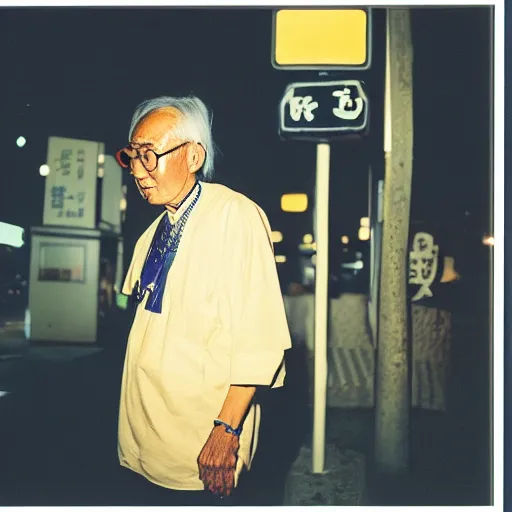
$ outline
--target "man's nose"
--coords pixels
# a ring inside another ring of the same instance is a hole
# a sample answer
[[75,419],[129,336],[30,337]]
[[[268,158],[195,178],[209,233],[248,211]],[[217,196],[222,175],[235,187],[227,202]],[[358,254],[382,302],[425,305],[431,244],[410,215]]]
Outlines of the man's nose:
[[136,179],[141,180],[148,176],[150,174],[149,173],[144,167],[138,159],[133,159],[130,163],[131,175],[133,175]]

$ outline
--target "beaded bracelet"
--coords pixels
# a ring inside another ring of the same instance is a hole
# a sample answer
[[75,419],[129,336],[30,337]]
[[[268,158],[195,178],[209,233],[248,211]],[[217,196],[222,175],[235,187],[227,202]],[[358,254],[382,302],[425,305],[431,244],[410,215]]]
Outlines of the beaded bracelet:
[[240,426],[236,429],[235,429],[228,424],[218,419],[217,419],[215,420],[214,421],[214,425],[217,426],[224,426],[227,433],[233,434],[234,435],[238,437],[240,436],[242,430],[242,426]]

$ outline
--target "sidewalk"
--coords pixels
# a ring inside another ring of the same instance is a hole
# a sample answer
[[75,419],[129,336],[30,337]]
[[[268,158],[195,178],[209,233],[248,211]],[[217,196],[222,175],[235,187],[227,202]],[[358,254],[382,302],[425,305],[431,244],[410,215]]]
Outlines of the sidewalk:
[[[93,346],[51,345],[26,342],[21,324],[0,327],[0,390],[8,393],[0,397],[0,450],[3,462],[0,478],[0,506],[128,506],[134,504],[134,497],[126,487],[125,472],[117,462],[117,417],[119,394],[124,355],[121,340],[112,340],[112,349]],[[239,490],[241,505],[285,505],[285,485],[294,462],[308,440],[307,422],[308,415],[298,393],[290,387],[285,393],[283,388],[268,395],[264,405],[258,453],[251,471],[247,473]],[[344,476],[337,484],[338,489],[346,483],[345,497],[353,493],[354,481],[360,482],[361,467],[343,464]],[[337,504],[355,504],[355,500],[342,500]],[[351,452],[342,446],[344,461]],[[359,475],[354,480],[352,469]],[[291,367],[291,376],[297,375]]]
[[66,506],[123,504],[121,487],[116,486],[118,466],[116,456],[116,435],[117,405],[121,373],[103,350],[93,347],[34,345],[15,338],[8,344],[4,337],[0,344],[0,354],[11,357],[0,360],[0,389],[7,393],[0,398],[0,450],[3,462],[0,477],[0,506]]
[[[12,324],[9,335],[0,330],[0,449],[3,463],[0,472],[0,506],[129,506],[136,503],[136,490],[128,488],[123,470],[117,461],[117,415],[124,350],[123,331],[106,347],[42,345],[26,342]],[[454,411],[450,416],[415,410],[411,416],[411,454],[414,462],[409,481],[393,489],[373,484],[370,490],[367,476],[372,466],[374,416],[371,409],[327,409],[326,468],[331,471],[324,475],[311,475],[311,411],[307,406],[304,373],[299,360],[289,353],[287,386],[270,391],[264,399],[261,430],[257,454],[250,472],[243,477],[239,491],[242,505],[274,506],[279,505],[458,505],[481,504],[483,499],[470,476],[480,447],[470,450],[461,432],[478,429]]]
[[[312,474],[312,449],[308,446],[302,446],[299,455],[293,464],[287,478],[285,493],[284,505],[297,506],[331,505],[342,506],[356,506],[361,505],[366,485],[366,458],[363,452],[343,447],[341,438],[346,434],[342,429],[338,429],[338,439],[327,440],[325,452],[324,474]],[[334,423],[335,418],[330,416],[330,425]]]

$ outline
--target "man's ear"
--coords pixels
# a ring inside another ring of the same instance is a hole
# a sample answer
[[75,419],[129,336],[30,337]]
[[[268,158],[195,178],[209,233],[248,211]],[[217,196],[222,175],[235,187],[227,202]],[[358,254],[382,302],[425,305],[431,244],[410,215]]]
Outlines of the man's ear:
[[187,157],[187,162],[188,168],[190,173],[194,173],[200,170],[204,163],[206,157],[206,153],[204,148],[200,143],[195,143],[189,149]]

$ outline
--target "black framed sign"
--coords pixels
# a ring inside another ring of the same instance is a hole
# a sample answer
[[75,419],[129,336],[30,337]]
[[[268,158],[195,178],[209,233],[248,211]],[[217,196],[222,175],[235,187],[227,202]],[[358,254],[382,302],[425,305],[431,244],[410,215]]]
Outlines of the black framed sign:
[[315,138],[319,135],[329,136],[364,132],[368,126],[369,110],[368,101],[361,82],[357,80],[342,80],[340,81],[310,82],[293,83],[288,85],[286,89],[280,104],[279,121],[279,130],[282,135],[293,134]]

